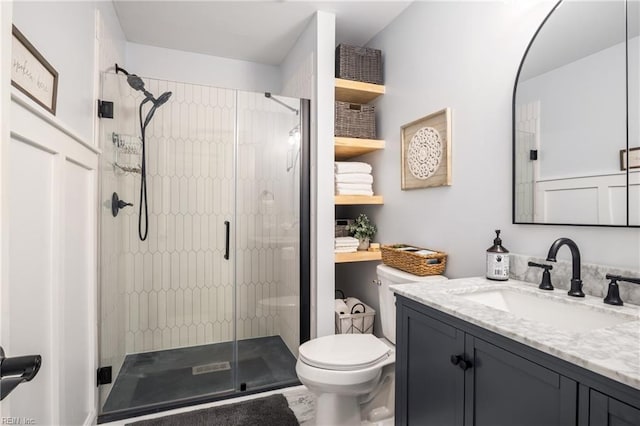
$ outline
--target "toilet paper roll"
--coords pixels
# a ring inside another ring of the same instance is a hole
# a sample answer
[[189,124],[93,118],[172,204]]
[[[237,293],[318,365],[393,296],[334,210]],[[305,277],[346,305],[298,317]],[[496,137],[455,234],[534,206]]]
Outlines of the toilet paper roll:
[[339,313],[340,314],[344,314],[349,313],[349,309],[347,305],[343,299],[335,299],[335,312]]
[[365,308],[363,303],[358,299],[354,297],[348,297],[345,301],[345,302],[347,306],[348,310],[347,312],[352,314],[355,313],[363,313],[365,312]]

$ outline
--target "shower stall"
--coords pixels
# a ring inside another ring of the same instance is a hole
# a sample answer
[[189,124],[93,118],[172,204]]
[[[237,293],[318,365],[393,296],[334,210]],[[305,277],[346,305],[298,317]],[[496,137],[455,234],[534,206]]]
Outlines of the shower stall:
[[[295,369],[298,345],[309,338],[309,101],[185,83],[142,78],[135,81],[123,74],[105,73],[102,77],[102,100],[113,101],[113,119],[101,117],[100,210],[100,288],[99,341],[100,423],[150,412],[297,384]],[[152,97],[154,113],[143,129],[142,103]],[[139,232],[145,221],[145,203],[147,212],[147,233]]]

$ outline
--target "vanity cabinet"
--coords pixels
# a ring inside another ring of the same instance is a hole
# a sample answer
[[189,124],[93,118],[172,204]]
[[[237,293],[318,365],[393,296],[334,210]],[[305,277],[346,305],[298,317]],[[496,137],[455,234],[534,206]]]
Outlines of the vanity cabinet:
[[[401,296],[397,295],[396,390],[396,425],[444,426],[451,425],[461,426],[566,425],[592,426],[601,425],[640,425],[640,408],[622,402],[594,389],[594,373],[579,374],[581,369],[524,345]],[[625,387],[618,395],[640,405],[639,391]],[[608,391],[616,392],[614,382],[607,378],[602,386]]]
[[588,422],[581,422],[587,426],[594,426],[598,425],[607,426],[636,426],[640,425],[640,408],[635,408],[592,389],[589,392],[589,403]]
[[404,307],[398,320],[399,328],[396,362],[397,392],[396,425],[466,425],[488,426],[509,425],[567,425],[576,423],[577,383],[550,370],[476,337],[446,323],[409,307]]

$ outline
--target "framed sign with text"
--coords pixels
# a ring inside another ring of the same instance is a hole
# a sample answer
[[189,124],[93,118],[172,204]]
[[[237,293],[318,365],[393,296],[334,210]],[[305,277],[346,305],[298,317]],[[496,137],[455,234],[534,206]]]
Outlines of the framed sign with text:
[[12,85],[55,116],[56,110],[57,89],[58,83],[58,73],[44,58],[36,49],[14,25],[12,28],[12,58],[11,81]]

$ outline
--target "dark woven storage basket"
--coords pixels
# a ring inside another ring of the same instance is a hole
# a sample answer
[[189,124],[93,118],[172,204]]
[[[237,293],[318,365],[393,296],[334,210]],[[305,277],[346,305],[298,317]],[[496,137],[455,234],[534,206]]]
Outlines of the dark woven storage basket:
[[[387,265],[418,276],[437,275],[441,275],[446,268],[447,254],[442,252],[437,252],[433,254],[426,255],[413,253],[397,249],[400,247],[408,247],[401,244],[395,245],[381,245],[382,258],[382,262]],[[437,259],[440,263],[432,264],[426,262],[430,259]]]
[[349,233],[347,229],[347,226],[353,224],[354,220],[352,219],[336,219],[335,222],[335,237],[348,237]]
[[359,47],[346,44],[339,44],[336,49],[336,77],[351,80],[377,84],[383,84],[382,73],[382,66],[381,51],[377,49]]
[[351,104],[346,102],[335,101],[335,136],[372,139],[375,139],[376,132],[375,117],[375,111],[374,106],[370,105]]

